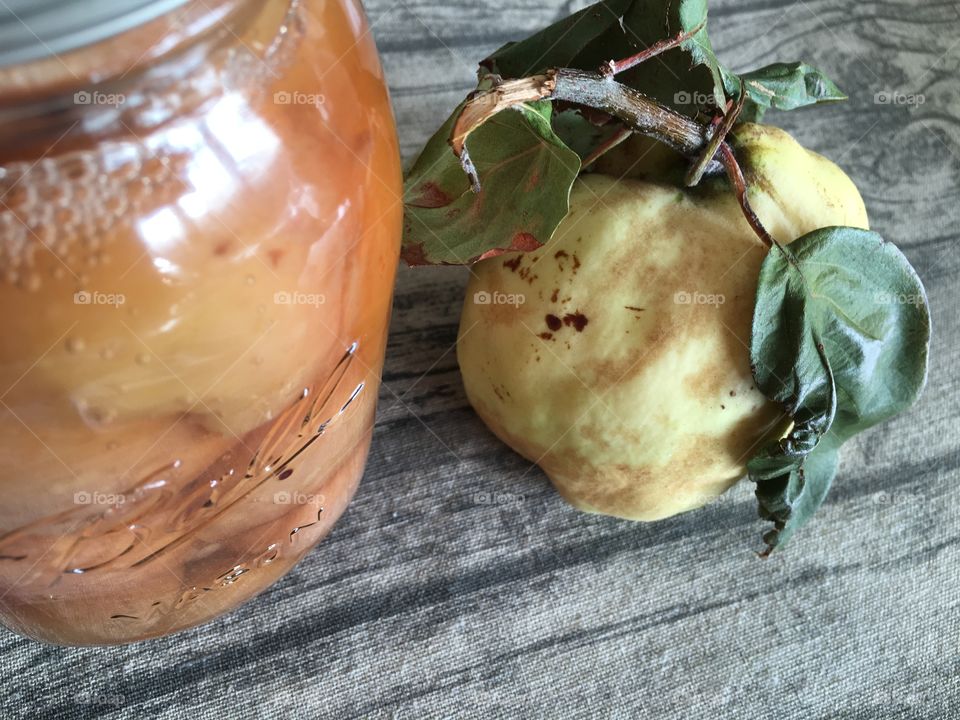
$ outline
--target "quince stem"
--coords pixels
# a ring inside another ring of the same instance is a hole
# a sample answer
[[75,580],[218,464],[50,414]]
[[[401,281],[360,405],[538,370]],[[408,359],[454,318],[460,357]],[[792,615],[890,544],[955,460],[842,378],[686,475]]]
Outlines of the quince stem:
[[685,183],[689,188],[698,185],[710,161],[717,153],[742,111],[746,97],[745,89],[742,84],[736,105],[731,106],[729,102],[725,114],[716,117],[711,125],[712,133],[704,151],[698,160],[690,168],[685,179]]
[[606,77],[611,77],[628,70],[666,51],[677,47],[690,40],[706,26],[706,18],[691,31],[678,33],[676,36],[659,41],[646,49],[628,58],[617,61],[611,60],[600,67],[600,73]]
[[[620,120],[628,132],[635,132],[659,140],[695,163],[687,177],[696,185],[703,177],[726,173],[734,187],[744,216],[760,240],[768,247],[782,248],[766,230],[748,202],[745,178],[732,148],[725,139],[740,113],[738,109],[730,110],[715,128],[702,124],[615,80],[610,69],[620,65],[612,62],[605,72],[590,72],[568,68],[555,68],[534,76],[497,82],[491,89],[475,93],[467,100],[455,122],[449,142],[470,180],[474,192],[481,192],[480,179],[466,146],[466,140],[471,132],[501,111],[540,101],[563,101],[601,111]],[[605,150],[623,140],[618,132]],[[598,157],[595,151],[586,159],[591,162]],[[679,36],[666,43],[684,42]],[[621,62],[633,63],[636,56]],[[743,102],[742,94],[737,107]]]

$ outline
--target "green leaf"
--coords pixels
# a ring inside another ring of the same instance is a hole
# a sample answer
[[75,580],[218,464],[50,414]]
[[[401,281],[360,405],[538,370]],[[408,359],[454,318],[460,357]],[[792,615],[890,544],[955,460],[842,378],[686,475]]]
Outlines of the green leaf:
[[768,398],[782,405],[794,423],[787,437],[761,450],[748,464],[749,477],[755,482],[761,518],[774,522],[774,528],[763,536],[769,552],[781,546],[807,521],[823,501],[836,474],[840,446],[851,437],[904,410],[917,399],[925,383],[930,332],[929,308],[922,283],[902,253],[875,233],[851,228],[824,228],[804,236],[782,250],[772,250],[762,264],[752,330],[751,357],[756,384]]
[[820,71],[804,63],[775,63],[754,71],[738,76],[724,70],[724,81],[728,93],[735,97],[739,95],[741,83],[746,90],[748,105],[745,109],[744,120],[759,120],[767,108],[789,110],[820,103],[846,100],[847,96],[828,78]]
[[552,105],[544,101],[500,113],[472,133],[467,140],[467,147],[481,181],[481,192],[474,193],[460,164],[447,143],[453,122],[453,118],[432,138],[410,172],[405,183],[404,258],[409,264],[468,264],[482,257],[513,250],[531,250],[547,241],[568,211],[569,190],[580,170],[580,158],[557,137],[551,128]]

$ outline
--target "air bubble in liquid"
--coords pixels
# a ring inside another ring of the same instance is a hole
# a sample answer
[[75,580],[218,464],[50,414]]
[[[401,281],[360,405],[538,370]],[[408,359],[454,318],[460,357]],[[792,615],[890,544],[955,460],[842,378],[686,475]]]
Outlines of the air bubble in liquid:
[[114,421],[118,415],[113,409],[89,405],[86,400],[80,399],[74,400],[74,406],[82,420],[88,427],[101,427]]

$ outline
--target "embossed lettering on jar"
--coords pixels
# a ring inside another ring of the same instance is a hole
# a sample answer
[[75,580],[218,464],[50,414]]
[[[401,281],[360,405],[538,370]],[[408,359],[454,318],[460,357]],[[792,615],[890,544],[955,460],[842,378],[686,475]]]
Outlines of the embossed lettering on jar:
[[[48,38],[40,50],[28,41],[0,54],[0,509],[0,621],[21,634],[61,644],[119,643],[171,633],[217,617],[271,585],[325,535],[350,501],[362,473],[372,427],[399,241],[401,180],[394,126],[384,81],[361,8],[352,0],[216,0],[156,3],[122,0],[107,8],[116,18],[135,5],[140,15],[118,34],[102,38],[95,28]],[[64,0],[65,12],[82,4],[88,23],[101,5]],[[8,0],[31,22],[29,3]],[[145,18],[143,6],[165,6]]]

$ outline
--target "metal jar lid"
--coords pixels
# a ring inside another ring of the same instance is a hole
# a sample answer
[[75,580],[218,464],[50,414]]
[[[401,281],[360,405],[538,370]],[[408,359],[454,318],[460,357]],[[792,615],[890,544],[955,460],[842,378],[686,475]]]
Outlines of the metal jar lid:
[[109,38],[155,19],[185,4],[189,0],[0,0],[0,67],[27,62],[71,51]]

